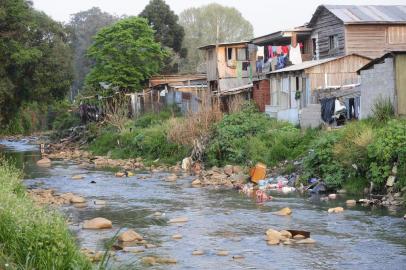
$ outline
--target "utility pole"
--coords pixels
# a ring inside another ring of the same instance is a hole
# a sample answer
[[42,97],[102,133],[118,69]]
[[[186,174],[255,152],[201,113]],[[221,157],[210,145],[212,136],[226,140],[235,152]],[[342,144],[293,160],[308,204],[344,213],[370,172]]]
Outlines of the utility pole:
[[218,64],[219,66],[218,58],[219,40],[219,33],[220,27],[219,22],[219,18],[217,18],[216,23],[217,21],[216,30],[216,35],[215,54],[216,72],[216,80],[217,102],[217,106],[220,106],[220,96],[219,79],[219,71]]

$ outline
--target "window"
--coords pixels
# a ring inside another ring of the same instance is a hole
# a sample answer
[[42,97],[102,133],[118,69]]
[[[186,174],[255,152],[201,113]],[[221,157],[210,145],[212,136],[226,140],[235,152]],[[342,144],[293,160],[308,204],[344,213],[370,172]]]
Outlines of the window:
[[208,53],[208,58],[209,60],[213,60],[214,56],[213,58],[214,54],[213,50],[209,50]]
[[247,59],[247,49],[245,48],[238,48],[237,51],[237,60],[240,61],[246,61]]
[[338,49],[339,45],[338,40],[338,35],[332,35],[330,36],[329,37],[329,46],[330,50],[333,50]]
[[227,48],[227,60],[233,60],[233,48]]
[[317,54],[317,40],[316,38],[312,38],[312,44],[313,56],[316,56]]

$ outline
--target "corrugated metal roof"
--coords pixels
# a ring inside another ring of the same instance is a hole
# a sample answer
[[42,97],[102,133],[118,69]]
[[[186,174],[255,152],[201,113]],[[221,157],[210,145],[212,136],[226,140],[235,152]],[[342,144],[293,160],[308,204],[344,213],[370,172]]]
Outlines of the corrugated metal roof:
[[325,5],[323,6],[336,16],[346,24],[367,23],[406,23],[406,5],[365,5],[361,6],[353,5]]
[[288,67],[274,71],[267,73],[268,74],[272,74],[284,72],[298,71],[313,67],[318,65],[323,64],[337,59],[339,58],[326,58],[328,59],[316,60],[302,62],[301,64],[292,65]]

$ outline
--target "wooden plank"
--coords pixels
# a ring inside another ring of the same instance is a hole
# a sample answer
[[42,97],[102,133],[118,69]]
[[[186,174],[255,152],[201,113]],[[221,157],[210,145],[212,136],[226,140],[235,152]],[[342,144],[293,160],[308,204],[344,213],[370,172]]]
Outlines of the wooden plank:
[[405,73],[406,67],[406,54],[397,54],[396,57],[395,63],[396,67],[396,74],[397,102],[397,113],[402,116],[406,116],[406,71]]

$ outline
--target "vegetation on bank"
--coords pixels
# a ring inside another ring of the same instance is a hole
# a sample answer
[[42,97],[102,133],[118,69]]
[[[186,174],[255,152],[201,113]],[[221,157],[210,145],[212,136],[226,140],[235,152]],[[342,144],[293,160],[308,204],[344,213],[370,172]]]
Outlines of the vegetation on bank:
[[35,205],[26,195],[25,190],[21,182],[21,173],[12,165],[0,158],[0,265],[0,269],[92,269],[91,265],[88,261],[79,251],[74,238],[69,231],[65,220],[61,215],[53,210],[45,209]]
[[36,102],[24,103],[18,110],[15,115],[0,131],[0,135],[15,135],[17,134],[28,135],[39,132],[54,130],[64,130],[80,124],[80,120],[78,116],[78,112],[74,110],[72,104],[66,101],[56,101],[49,104],[45,104]]
[[[368,120],[351,122],[342,128],[330,130],[312,129],[303,130],[288,123],[277,121],[257,111],[254,105],[248,104],[236,112],[207,119],[197,114],[181,117],[172,110],[167,110],[157,114],[149,113],[127,123],[125,129],[119,132],[110,126],[103,127],[90,144],[90,150],[96,155],[109,155],[114,158],[130,158],[141,157],[151,162],[155,160],[165,163],[173,164],[190,155],[194,146],[193,142],[197,139],[205,141],[203,160],[207,166],[220,166],[231,164],[249,166],[261,161],[269,166],[274,166],[286,160],[290,161],[285,171],[300,170],[303,183],[313,177],[323,179],[330,189],[345,188],[353,192],[361,191],[372,182],[376,191],[384,191],[387,178],[391,174],[393,167],[397,164],[397,179],[395,189],[406,187],[406,120],[395,119],[390,108],[384,104],[377,104],[374,117]],[[293,161],[301,161],[299,167],[293,168]],[[207,112],[204,116],[216,114]]]

